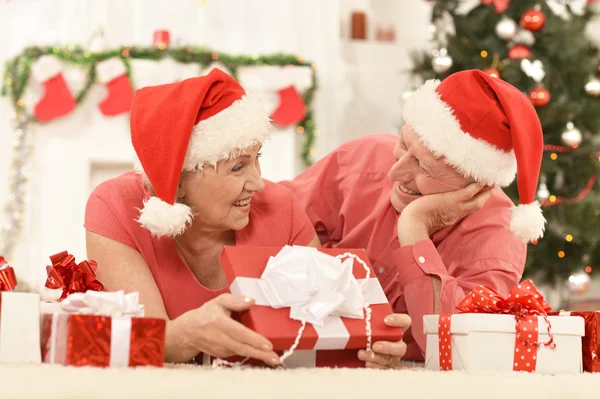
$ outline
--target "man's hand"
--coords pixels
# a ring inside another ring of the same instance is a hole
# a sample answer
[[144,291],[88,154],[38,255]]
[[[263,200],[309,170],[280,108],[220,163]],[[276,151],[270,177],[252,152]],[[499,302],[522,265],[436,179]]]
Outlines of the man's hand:
[[[401,359],[406,352],[407,346],[402,340],[397,342],[380,341],[376,342],[372,345],[372,352],[368,352],[364,350],[359,351],[358,355],[359,359],[365,361],[367,368],[388,369],[394,369],[399,368]],[[405,332],[411,324],[411,320],[409,316],[405,314],[394,314],[387,316],[384,320],[385,324],[390,327],[400,328]]]
[[420,241],[428,239],[434,233],[457,222],[472,213],[482,208],[491,195],[493,187],[483,185],[479,183],[473,183],[463,188],[455,191],[445,193],[425,195],[411,202],[402,212],[398,221],[398,238],[402,246],[412,245]]

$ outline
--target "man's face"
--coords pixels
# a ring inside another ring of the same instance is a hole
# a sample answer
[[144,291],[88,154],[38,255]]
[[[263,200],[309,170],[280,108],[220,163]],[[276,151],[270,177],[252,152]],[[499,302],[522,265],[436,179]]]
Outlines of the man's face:
[[466,186],[471,181],[461,175],[452,167],[446,164],[443,157],[436,158],[432,152],[426,148],[410,125],[406,124],[401,129],[400,137],[394,149],[395,162],[388,173],[389,178],[395,182],[391,197],[391,202],[395,209],[400,213],[409,203],[423,195],[433,194],[453,191]]

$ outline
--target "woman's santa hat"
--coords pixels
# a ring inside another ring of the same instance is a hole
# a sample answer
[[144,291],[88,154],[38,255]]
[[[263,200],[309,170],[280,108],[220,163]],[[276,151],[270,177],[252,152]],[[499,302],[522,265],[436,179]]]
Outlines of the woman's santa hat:
[[175,201],[182,171],[200,170],[207,164],[215,165],[219,161],[256,144],[263,143],[268,136],[271,127],[269,117],[262,107],[246,93],[237,81],[219,69],[214,69],[207,75],[175,83],[142,88],[136,92],[131,109],[131,130],[132,142],[138,158],[135,168],[152,187],[155,195],[144,202],[138,222],[156,236],[175,236],[181,234],[192,220],[193,215],[190,206]]
[[404,109],[404,118],[412,127],[427,148],[437,156],[444,156],[447,163],[455,168],[462,174],[484,184],[506,187],[518,176],[518,189],[521,204],[512,210],[510,228],[516,236],[527,242],[535,240],[543,236],[545,221],[539,204],[535,199],[543,150],[543,135],[540,121],[529,99],[515,87],[502,80],[488,75],[478,70],[468,70],[452,74],[441,83],[437,80],[428,81],[408,99]]

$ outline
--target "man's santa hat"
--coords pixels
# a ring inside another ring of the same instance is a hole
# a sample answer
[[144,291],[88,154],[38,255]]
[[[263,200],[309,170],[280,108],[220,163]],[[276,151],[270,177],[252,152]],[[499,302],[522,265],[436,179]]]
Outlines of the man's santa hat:
[[155,195],[144,202],[138,222],[156,236],[175,236],[182,233],[192,220],[193,215],[190,206],[175,201],[182,171],[200,170],[206,165],[212,165],[251,146],[261,143],[268,137],[271,126],[269,116],[259,104],[245,93],[244,89],[229,75],[218,69],[213,69],[208,75],[189,79],[176,83],[147,87],[137,90],[132,104],[130,121],[132,142],[138,158],[134,167],[152,187]]
[[517,174],[520,205],[512,209],[510,228],[516,236],[527,242],[540,238],[543,234],[545,222],[539,203],[535,199],[543,150],[543,134],[539,119],[533,106],[526,96],[513,86],[502,80],[488,75],[478,70],[468,70],[452,74],[443,81],[433,80],[428,81],[408,99],[404,109],[404,119],[412,127],[426,147],[437,156],[444,156],[447,163],[455,168],[463,175],[487,185],[509,186]]

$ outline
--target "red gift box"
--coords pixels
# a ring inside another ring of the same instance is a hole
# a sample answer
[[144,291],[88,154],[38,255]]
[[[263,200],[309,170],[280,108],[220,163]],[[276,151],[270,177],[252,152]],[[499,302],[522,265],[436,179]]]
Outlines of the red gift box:
[[584,319],[585,327],[585,336],[582,337],[582,347],[583,369],[588,372],[600,372],[600,312],[584,311],[586,312],[554,312],[550,315],[571,316],[579,316]]
[[153,366],[162,368],[164,361],[165,337],[166,322],[162,319],[141,318],[126,316],[113,317],[105,316],[71,314],[60,312],[43,314],[41,329],[41,346],[43,362],[77,366],[119,367]]
[[[294,354],[295,359],[289,358],[290,362],[294,363],[302,357],[306,361],[300,361],[298,365],[315,366],[326,366],[361,367],[365,364],[357,359],[357,350],[366,348],[368,342],[365,320],[342,317],[337,317],[323,327],[317,327],[307,323]],[[295,343],[302,322],[290,318],[290,307],[275,309],[257,300],[256,305],[239,316],[239,320],[245,325],[270,340],[275,350],[280,352],[288,350]],[[244,294],[242,284],[256,279],[260,279],[270,257],[276,256],[282,248],[258,247],[225,247],[220,257],[221,264],[231,284],[230,291],[234,294]],[[371,341],[401,341],[403,332],[398,328],[392,328],[385,325],[384,318],[393,313],[391,308],[369,262],[365,251],[356,249],[318,249],[322,252],[334,256],[352,253],[364,261],[370,270],[370,278],[365,284],[363,291],[366,299],[371,305]],[[355,258],[352,273],[358,281],[366,278],[366,270]]]

